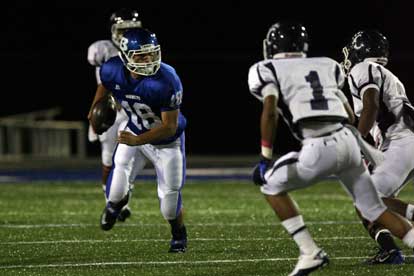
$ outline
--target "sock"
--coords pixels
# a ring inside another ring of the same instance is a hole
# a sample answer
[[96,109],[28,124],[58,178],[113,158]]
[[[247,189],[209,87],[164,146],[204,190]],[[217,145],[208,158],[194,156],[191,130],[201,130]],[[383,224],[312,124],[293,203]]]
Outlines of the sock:
[[312,238],[309,232],[304,223],[302,216],[300,215],[282,221],[282,224],[297,244],[300,250],[301,254],[309,255],[319,248],[318,247]]
[[402,240],[404,244],[405,244],[412,249],[414,248],[414,230],[412,227],[406,234],[403,238]]
[[168,221],[171,226],[171,233],[173,237],[174,240],[181,240],[187,238],[187,236],[186,229],[184,224],[180,225],[178,222],[178,219],[173,219],[175,220],[170,220]]
[[406,214],[406,218],[411,221],[414,221],[414,205],[410,204],[407,205]]
[[389,230],[385,229],[382,229],[378,231],[375,236],[375,239],[382,249],[389,251],[396,249],[396,250],[400,250],[400,248],[396,245],[394,240]]

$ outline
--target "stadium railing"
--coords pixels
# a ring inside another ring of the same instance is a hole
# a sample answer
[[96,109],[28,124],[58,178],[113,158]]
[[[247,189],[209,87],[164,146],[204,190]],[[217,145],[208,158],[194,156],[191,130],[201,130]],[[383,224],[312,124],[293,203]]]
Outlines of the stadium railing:
[[86,156],[86,127],[84,122],[80,121],[69,121],[53,120],[54,117],[60,113],[60,108],[52,108],[50,109],[37,111],[9,116],[0,118],[0,160],[17,160],[38,158],[55,159],[76,157],[83,158]]

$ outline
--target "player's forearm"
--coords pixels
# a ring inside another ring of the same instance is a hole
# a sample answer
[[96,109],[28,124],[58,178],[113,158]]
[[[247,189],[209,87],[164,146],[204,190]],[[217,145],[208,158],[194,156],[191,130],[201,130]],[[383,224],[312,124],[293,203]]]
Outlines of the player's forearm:
[[261,136],[261,143],[262,155],[267,158],[270,159],[272,158],[273,144],[275,135],[276,135],[276,124],[278,116],[277,112],[263,112],[261,118],[260,122]]
[[373,108],[367,108],[362,111],[358,126],[358,129],[363,137],[366,137],[373,126],[375,122],[377,115],[377,110],[376,110]]
[[137,136],[136,137],[135,141],[135,145],[141,145],[149,143],[157,142],[175,135],[178,126],[174,126],[162,125],[161,126],[151,129],[148,131]]

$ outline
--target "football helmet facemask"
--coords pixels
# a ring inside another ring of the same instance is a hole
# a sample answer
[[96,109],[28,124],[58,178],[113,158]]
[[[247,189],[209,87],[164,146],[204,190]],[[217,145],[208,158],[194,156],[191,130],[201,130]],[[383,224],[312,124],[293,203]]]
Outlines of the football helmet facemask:
[[155,34],[146,29],[140,28],[126,30],[122,37],[120,45],[120,50],[119,54],[124,64],[128,70],[136,74],[147,76],[154,75],[159,70],[161,63],[161,49]]
[[372,61],[380,64],[385,66],[388,62],[389,52],[389,44],[387,39],[384,35],[379,32],[375,30],[364,30],[356,33],[352,38],[350,43],[345,47],[342,50],[344,57],[343,66],[346,72],[349,72],[352,67],[356,64],[365,60]]
[[121,9],[111,14],[110,21],[112,38],[112,42],[119,48],[120,42],[122,38],[122,34],[124,33],[126,29],[135,28],[142,28],[142,23],[139,17],[139,13],[135,10],[125,9]]
[[277,22],[270,27],[267,33],[266,37],[263,41],[263,53],[265,59],[272,59],[276,54],[283,53],[301,53],[306,54],[308,50],[308,35],[306,30],[304,26],[298,23],[284,22]]

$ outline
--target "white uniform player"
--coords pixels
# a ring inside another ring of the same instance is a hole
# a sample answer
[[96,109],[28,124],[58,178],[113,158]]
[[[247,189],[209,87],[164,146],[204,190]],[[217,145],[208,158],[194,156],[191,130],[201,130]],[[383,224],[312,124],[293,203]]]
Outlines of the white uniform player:
[[[93,43],[89,46],[87,57],[89,63],[95,67],[95,74],[98,87],[101,83],[100,74],[101,65],[113,57],[117,56],[119,51],[119,44],[122,37],[122,33],[126,30],[132,28],[138,28],[143,27],[138,17],[140,15],[134,10],[122,9],[113,13],[110,18],[111,28],[111,34],[112,40],[100,40]],[[89,125],[88,134],[88,138],[91,143],[99,139],[101,146],[102,176],[102,187],[105,194],[106,185],[113,162],[113,156],[117,141],[119,131],[124,130],[126,127],[128,120],[128,116],[119,104],[115,122],[108,130],[100,135],[97,135],[94,131],[91,125]],[[127,204],[125,205],[122,211],[119,215],[118,220],[123,221],[131,215],[131,212]],[[134,178],[131,174],[131,186],[130,188],[132,191]]]
[[355,113],[360,118],[363,107],[363,103],[364,93],[370,88],[376,91],[379,105],[377,119],[370,131],[380,149],[384,151],[385,159],[383,163],[375,169],[372,176],[377,189],[383,197],[387,197],[396,196],[403,187],[409,175],[414,169],[414,132],[404,121],[403,111],[404,104],[409,102],[405,92],[405,88],[399,79],[390,71],[380,64],[370,61],[364,61],[355,65],[351,70],[348,79],[349,85],[353,98]]
[[[371,134],[375,141],[376,146],[384,152],[383,157],[384,161],[372,171],[372,179],[381,197],[389,208],[412,221],[414,217],[414,205],[408,204],[395,198],[410,178],[414,169],[414,144],[413,119],[407,111],[414,110],[407,97],[403,84],[393,73],[384,67],[388,61],[389,48],[388,39],[376,30],[366,30],[355,33],[351,42],[343,51],[345,56],[344,66],[348,73],[348,83],[353,99],[355,113],[359,118],[358,129],[364,137]],[[368,222],[365,218],[361,218],[365,227],[372,238],[377,241],[380,247],[377,253],[366,262],[370,264],[402,264],[405,260],[397,253],[400,249],[394,241],[389,231],[379,224]]]
[[[283,225],[298,245],[301,253],[297,265],[290,275],[306,275],[312,271],[327,264],[328,260],[326,253],[316,245],[305,225],[302,217],[287,192],[311,185],[330,175],[336,175],[363,215],[372,221],[379,220],[387,225],[400,219],[396,216],[390,215],[377,193],[367,170],[362,160],[357,139],[350,127],[346,127],[341,123],[353,114],[346,97],[340,89],[344,82],[344,74],[339,64],[330,58],[306,58],[308,36],[305,29],[301,24],[276,23],[270,29],[264,42],[266,60],[257,63],[250,68],[248,81],[251,93],[264,103],[261,119],[262,159],[255,169],[253,178],[256,184],[262,185],[261,190],[272,208],[281,220]],[[302,148],[300,152],[292,152],[280,157],[274,164],[270,162],[277,118],[277,103],[279,110],[297,136],[302,139]],[[410,231],[410,246],[414,247],[414,232],[409,224],[405,222],[403,232],[404,236]],[[393,229],[401,235],[401,229]]]
[[[98,136],[93,130],[91,126],[89,126],[88,137],[90,142],[93,142],[99,139],[101,146],[101,152],[102,164],[107,167],[112,167],[112,157],[115,147],[117,143],[116,140],[118,136],[118,131],[125,129],[128,119],[128,117],[125,112],[122,108],[118,108],[118,110],[115,122],[107,131],[102,134]],[[91,65],[95,66],[96,74],[97,85],[101,84],[99,73],[101,65],[112,57],[117,56],[118,54],[118,50],[115,46],[112,41],[108,40],[99,40],[90,45],[88,49],[88,60]]]

